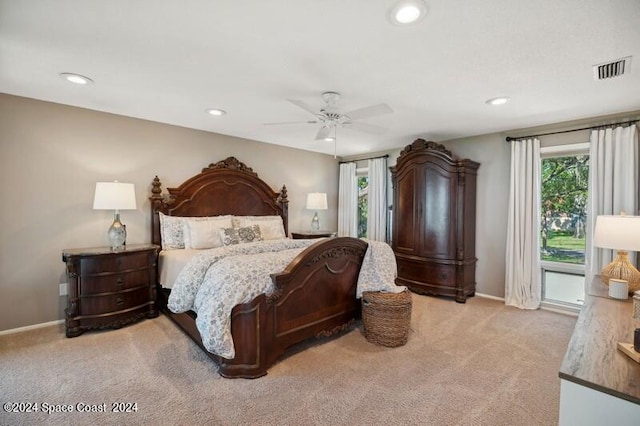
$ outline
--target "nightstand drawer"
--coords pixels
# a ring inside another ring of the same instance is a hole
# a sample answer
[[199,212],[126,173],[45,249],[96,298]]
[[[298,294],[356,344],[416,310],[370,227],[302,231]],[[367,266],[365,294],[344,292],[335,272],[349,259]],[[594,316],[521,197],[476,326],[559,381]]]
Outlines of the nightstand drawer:
[[84,283],[82,277],[80,279],[80,294],[84,296],[116,292],[136,287],[153,285],[150,279],[150,273],[149,269],[143,269],[124,273],[118,273],[101,275],[97,275],[90,278],[87,285],[83,285]]
[[137,307],[143,305],[148,304],[150,300],[150,290],[148,285],[137,289],[122,292],[109,295],[82,297],[79,308],[79,312],[80,316],[105,314]]
[[94,257],[84,258],[80,264],[80,275],[82,276],[107,273],[112,272],[120,272],[132,269],[144,268],[149,266],[149,252],[133,252],[135,253],[118,254],[114,254],[98,257]]

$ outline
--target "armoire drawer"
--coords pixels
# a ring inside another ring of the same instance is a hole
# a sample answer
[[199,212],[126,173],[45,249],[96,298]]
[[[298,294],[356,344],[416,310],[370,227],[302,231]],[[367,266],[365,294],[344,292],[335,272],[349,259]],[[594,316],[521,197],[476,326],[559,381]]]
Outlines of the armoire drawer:
[[421,263],[409,260],[397,259],[398,277],[413,281],[429,283],[436,283],[439,285],[443,285],[454,286],[456,282],[455,266],[429,263]]

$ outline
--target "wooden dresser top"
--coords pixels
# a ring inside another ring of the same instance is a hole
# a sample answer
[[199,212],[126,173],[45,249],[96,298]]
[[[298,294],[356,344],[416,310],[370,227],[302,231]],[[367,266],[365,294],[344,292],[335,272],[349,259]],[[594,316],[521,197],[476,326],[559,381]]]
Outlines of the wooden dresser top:
[[98,255],[119,254],[150,250],[154,249],[159,250],[160,246],[149,244],[134,244],[130,245],[127,245],[122,249],[113,252],[110,247],[94,247],[88,248],[66,249],[62,250],[63,261],[72,256],[87,256]]
[[633,343],[634,321],[632,317],[632,299],[622,300],[608,298],[608,289],[597,276],[591,284],[566,353],[562,362],[559,374],[560,378],[636,403],[640,405],[640,365],[616,348],[618,342]]

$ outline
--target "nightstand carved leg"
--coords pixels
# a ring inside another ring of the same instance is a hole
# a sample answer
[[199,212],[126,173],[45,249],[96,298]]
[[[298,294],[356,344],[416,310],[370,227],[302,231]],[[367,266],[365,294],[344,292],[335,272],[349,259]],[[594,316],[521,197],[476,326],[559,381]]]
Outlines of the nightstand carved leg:
[[69,303],[69,308],[65,309],[65,321],[66,337],[70,338],[78,336],[82,334],[84,330],[79,326],[79,321],[73,319],[75,313],[73,308],[76,307],[77,310],[77,305],[74,300]]

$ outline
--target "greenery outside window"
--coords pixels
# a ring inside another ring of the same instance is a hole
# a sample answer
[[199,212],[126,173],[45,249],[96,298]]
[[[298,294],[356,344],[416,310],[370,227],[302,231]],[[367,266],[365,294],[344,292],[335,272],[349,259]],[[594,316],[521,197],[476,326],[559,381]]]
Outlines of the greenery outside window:
[[541,148],[541,184],[540,239],[542,275],[543,302],[575,308],[580,308],[584,299],[584,270],[586,239],[585,230],[588,193],[588,179],[589,167],[588,144],[573,145]]
[[369,186],[368,167],[363,169],[357,169],[356,174],[357,174],[358,196],[358,228],[357,226],[358,234],[358,238],[366,238],[367,236],[368,201],[368,184]]

